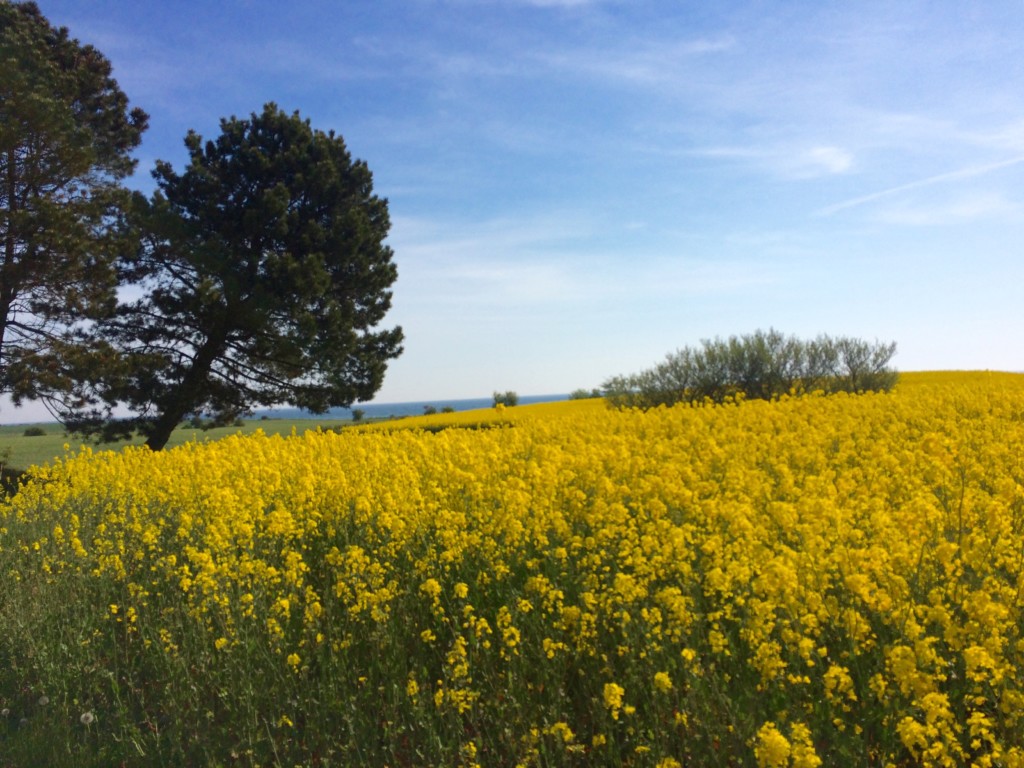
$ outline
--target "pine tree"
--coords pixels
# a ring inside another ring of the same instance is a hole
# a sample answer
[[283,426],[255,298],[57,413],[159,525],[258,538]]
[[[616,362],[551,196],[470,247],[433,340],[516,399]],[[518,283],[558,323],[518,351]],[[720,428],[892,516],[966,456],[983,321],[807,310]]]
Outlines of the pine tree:
[[268,103],[261,114],[221,121],[221,136],[206,142],[192,131],[185,140],[191,161],[180,175],[167,162],[159,162],[154,174],[159,189],[149,201],[140,201],[137,222],[144,241],[135,258],[124,265],[122,277],[141,297],[119,307],[116,318],[99,323],[100,332],[116,349],[125,366],[98,387],[108,409],[123,405],[137,416],[126,420],[84,419],[78,426],[106,431],[107,436],[138,429],[153,449],[161,449],[172,431],[188,415],[202,415],[214,424],[229,423],[255,406],[289,404],[318,412],[370,399],[382,384],[387,361],[401,353],[402,329],[375,330],[391,306],[391,287],[397,276],[391,249],[384,242],[390,226],[387,201],[372,194],[372,175],[364,161],[353,161],[341,136],[312,129],[308,121]]
[[135,169],[130,153],[139,144],[148,119],[143,110],[132,108],[113,78],[111,64],[99,51],[70,37],[67,29],[51,27],[34,2],[0,2],[0,391],[10,393],[16,404],[27,398],[70,398],[74,380],[85,367],[100,363],[86,331],[90,322],[112,311],[116,290],[115,255],[125,248],[124,213],[127,195],[120,182]]

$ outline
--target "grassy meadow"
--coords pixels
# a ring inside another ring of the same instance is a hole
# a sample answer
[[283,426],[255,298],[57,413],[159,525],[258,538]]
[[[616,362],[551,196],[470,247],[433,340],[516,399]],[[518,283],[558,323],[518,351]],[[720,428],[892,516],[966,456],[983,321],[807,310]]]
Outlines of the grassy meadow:
[[777,400],[617,411],[590,400],[417,417],[332,431],[235,432],[213,441],[207,432],[158,454],[142,449],[57,451],[0,510],[0,766],[13,766],[764,766],[1024,766],[1024,375],[981,372],[904,374],[891,394],[784,397]]

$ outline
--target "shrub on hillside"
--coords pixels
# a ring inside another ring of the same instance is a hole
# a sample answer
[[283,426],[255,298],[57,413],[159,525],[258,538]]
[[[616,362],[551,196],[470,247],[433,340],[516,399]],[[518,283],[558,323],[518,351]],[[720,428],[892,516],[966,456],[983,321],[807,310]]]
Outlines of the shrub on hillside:
[[33,437],[44,436],[47,434],[45,429],[41,427],[37,426],[30,426],[24,430],[23,435],[27,437]]
[[720,402],[740,394],[749,399],[768,399],[792,392],[822,391],[826,393],[872,391],[889,391],[895,384],[899,375],[889,364],[896,350],[896,343],[871,343],[855,338],[820,336],[813,340],[806,341],[769,329],[744,336],[702,341],[699,348],[685,347],[667,355],[665,360],[654,367],[635,374],[611,377],[603,385],[604,395],[612,406],[648,408],[688,401]]
[[507,407],[517,406],[519,398],[516,392],[511,390],[503,393],[495,391],[493,394],[493,406],[503,405]]

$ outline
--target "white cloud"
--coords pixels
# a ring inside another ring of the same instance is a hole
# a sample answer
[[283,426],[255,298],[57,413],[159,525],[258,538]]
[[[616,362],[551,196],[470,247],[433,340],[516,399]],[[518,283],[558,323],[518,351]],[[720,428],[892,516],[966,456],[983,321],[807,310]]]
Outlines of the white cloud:
[[804,159],[807,167],[820,169],[823,173],[834,174],[845,173],[853,166],[853,157],[851,153],[843,149],[832,146],[818,146],[806,151]]
[[795,148],[788,146],[723,146],[703,148],[689,153],[698,156],[727,159],[747,162],[763,170],[784,178],[795,179],[807,179],[846,173],[854,167],[854,154],[850,151],[833,145],[815,145],[805,148]]

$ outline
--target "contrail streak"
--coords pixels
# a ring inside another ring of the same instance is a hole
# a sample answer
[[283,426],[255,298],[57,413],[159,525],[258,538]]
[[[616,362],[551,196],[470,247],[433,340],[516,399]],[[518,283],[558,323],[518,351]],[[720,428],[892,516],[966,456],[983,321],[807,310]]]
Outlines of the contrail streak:
[[817,215],[824,216],[830,216],[840,211],[860,206],[891,195],[910,190],[948,181],[979,176],[1005,168],[1024,163],[1024,156],[1020,156],[996,163],[965,168],[940,174],[841,202],[820,210]]

